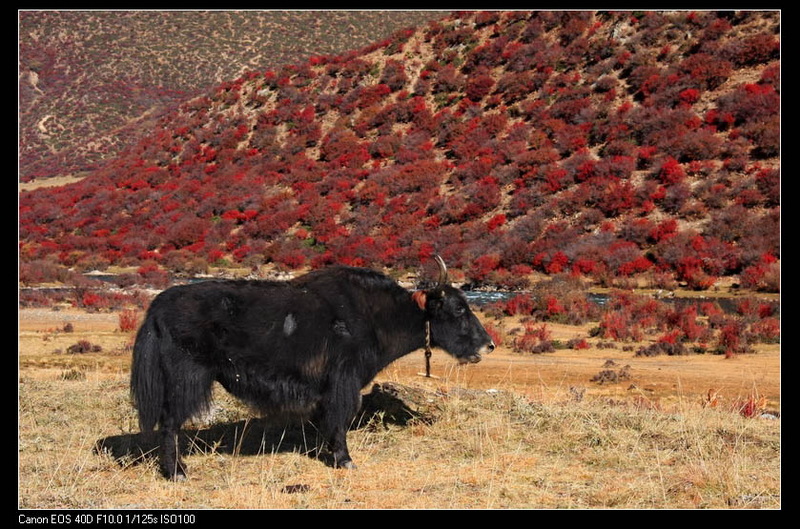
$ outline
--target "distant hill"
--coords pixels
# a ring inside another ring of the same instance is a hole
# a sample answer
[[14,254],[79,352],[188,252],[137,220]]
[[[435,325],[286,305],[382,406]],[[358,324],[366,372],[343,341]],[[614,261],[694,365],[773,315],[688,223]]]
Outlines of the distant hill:
[[206,91],[249,70],[264,70],[322,55],[335,54],[361,48],[391,35],[395,31],[440,17],[445,13],[407,11],[44,11],[19,11],[20,177],[22,181],[83,173],[97,167],[102,161],[117,155],[119,148],[132,142],[167,108]]
[[610,286],[638,284],[658,288],[712,289],[723,277],[751,289],[777,291],[780,280],[780,17],[778,12],[460,12],[360,49],[245,73],[163,114],[141,140],[76,184],[20,193],[21,280],[41,280],[42,270],[84,270],[137,266],[142,279],[156,273],[196,273],[214,266],[305,268],[340,263],[409,270],[438,252],[472,286],[522,287],[532,273],[571,274]]

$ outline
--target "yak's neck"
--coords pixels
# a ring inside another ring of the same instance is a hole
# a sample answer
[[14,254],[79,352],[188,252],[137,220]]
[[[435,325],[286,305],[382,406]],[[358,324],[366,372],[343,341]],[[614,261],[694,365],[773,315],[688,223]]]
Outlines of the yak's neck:
[[388,320],[376,325],[376,329],[380,329],[377,333],[377,338],[380,344],[383,367],[395,360],[412,352],[424,348],[427,342],[426,315],[408,295],[408,302],[399,303],[395,310],[390,314],[375,315]]

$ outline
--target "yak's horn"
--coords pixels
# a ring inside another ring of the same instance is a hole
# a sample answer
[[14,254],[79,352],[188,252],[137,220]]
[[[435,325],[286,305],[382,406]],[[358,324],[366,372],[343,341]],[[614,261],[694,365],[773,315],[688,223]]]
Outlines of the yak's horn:
[[444,261],[441,256],[437,255],[436,254],[435,259],[439,268],[439,276],[437,284],[437,288],[442,288],[448,284],[448,273],[446,265]]

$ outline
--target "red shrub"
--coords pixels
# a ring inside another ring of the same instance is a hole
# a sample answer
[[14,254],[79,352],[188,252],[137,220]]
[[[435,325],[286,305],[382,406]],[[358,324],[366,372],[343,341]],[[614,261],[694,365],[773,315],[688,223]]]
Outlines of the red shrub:
[[486,176],[477,182],[473,191],[470,195],[470,202],[478,207],[481,212],[487,212],[499,205],[501,197],[501,193],[498,180],[491,176]]
[[718,98],[718,109],[721,115],[730,114],[735,118],[735,125],[741,125],[749,121],[758,122],[765,122],[770,116],[777,115],[780,108],[780,96],[771,84],[744,84],[734,91]]
[[762,169],[756,175],[756,184],[759,190],[766,198],[768,202],[767,205],[772,207],[777,206],[780,202],[780,171],[777,169]]
[[437,72],[435,80],[432,86],[432,91],[434,94],[442,92],[452,92],[461,90],[463,88],[465,81],[465,77],[456,71],[455,66],[448,64],[443,67]]
[[668,219],[663,221],[649,232],[649,238],[656,243],[667,239],[677,234],[677,221],[674,219]]
[[504,310],[505,313],[510,316],[521,315],[531,315],[535,308],[535,304],[531,296],[523,293],[512,298],[505,303]]
[[480,28],[486,26],[497,23],[500,18],[500,13],[493,11],[481,11],[475,14],[475,24],[476,28]]
[[167,230],[166,237],[166,241],[178,248],[192,244],[202,239],[208,227],[207,222],[202,219],[195,217],[187,217],[170,226]]
[[569,259],[563,252],[557,251],[552,257],[545,267],[545,271],[549,274],[558,274],[566,270],[567,266],[569,263]]
[[280,263],[291,269],[295,270],[305,265],[306,261],[306,256],[301,250],[292,250],[275,257],[276,262]]
[[733,40],[725,50],[730,56],[731,60],[740,67],[765,63],[778,58],[780,51],[780,41],[772,34],[762,33],[742,40],[737,39]]
[[370,107],[383,99],[391,93],[392,89],[386,84],[378,84],[373,86],[364,88],[364,89],[361,93],[358,104],[358,108],[363,109]]
[[644,272],[650,269],[654,264],[644,256],[639,256],[633,260],[622,264],[617,270],[617,274],[624,276],[631,276],[631,275]]
[[102,307],[104,302],[103,297],[96,293],[92,292],[85,292],[82,296],[80,300],[80,306],[84,308],[97,309]]
[[755,322],[751,326],[751,332],[755,340],[762,343],[777,343],[780,339],[780,320],[772,317],[768,317]]
[[208,254],[208,260],[213,264],[218,262],[224,258],[225,254],[222,250],[216,249],[215,250],[211,250]]
[[717,303],[709,302],[702,302],[700,305],[700,313],[705,316],[711,318],[722,316],[724,313]]
[[679,98],[680,102],[687,105],[691,105],[695,103],[699,100],[700,96],[699,90],[695,89],[686,89],[679,93]]
[[683,339],[690,341],[696,341],[706,336],[708,330],[706,326],[700,323],[697,318],[698,311],[696,305],[688,305],[688,306],[669,311],[666,316],[667,325],[680,333]]
[[489,220],[487,224],[487,228],[490,233],[495,231],[506,223],[506,216],[503,214],[499,214],[494,216]]
[[482,255],[474,260],[468,274],[471,279],[477,282],[484,282],[488,277],[491,272],[497,269],[500,263],[500,256],[497,254],[489,254],[487,255]]
[[546,312],[548,317],[554,317],[566,313],[566,310],[555,296],[547,296],[545,300],[546,306]]
[[694,83],[698,83],[703,89],[714,90],[724,83],[732,73],[732,66],[730,62],[710,55],[705,53],[695,53],[683,60],[679,65],[679,69],[690,77]]
[[250,245],[244,244],[244,245],[237,247],[233,249],[232,254],[235,259],[240,262],[252,253],[253,249]]
[[598,264],[595,260],[584,258],[580,258],[575,260],[572,264],[572,272],[576,274],[590,275],[598,269]]
[[744,269],[740,274],[740,279],[741,285],[745,288],[768,292],[778,292],[780,287],[780,266],[775,257],[768,253],[763,255],[758,262]]
[[599,198],[597,206],[607,217],[615,217],[623,212],[633,208],[636,203],[636,196],[635,189],[632,184],[628,181],[610,180]]
[[495,67],[501,64],[503,57],[503,51],[508,41],[508,37],[501,36],[496,38],[488,40],[485,44],[475,47],[466,57],[462,70],[466,73],[474,73],[478,70]]
[[658,173],[658,178],[663,184],[668,185],[676,184],[685,181],[686,175],[680,163],[672,157],[667,157],[662,163]]
[[134,331],[138,328],[140,315],[138,311],[134,310],[124,310],[119,313],[118,319],[119,329],[122,332],[130,332]]
[[386,61],[386,63],[380,81],[381,84],[388,86],[391,91],[397,91],[402,89],[408,80],[403,63],[392,59]]
[[641,338],[641,331],[637,325],[632,323],[630,315],[626,311],[620,310],[612,310],[607,312],[602,316],[599,328],[601,336],[605,338],[617,341],[637,340]]
[[753,319],[759,317],[759,309],[760,305],[757,301],[751,298],[740,299],[736,305],[736,313],[748,319]]
[[590,348],[590,346],[586,339],[581,339],[576,341],[572,342],[571,347],[572,349],[579,350],[586,349]]
[[538,327],[532,323],[526,323],[524,334],[517,337],[514,341],[514,350],[523,353],[536,353],[553,352],[553,347],[550,341],[551,333],[547,328],[546,324],[542,324]]
[[713,286],[717,278],[707,273],[703,268],[703,261],[695,257],[688,257],[681,260],[678,264],[678,272],[679,280],[683,280],[687,283],[687,287],[693,290],[707,290]]
[[466,85],[465,92],[469,99],[476,102],[479,101],[489,94],[494,84],[492,77],[484,74],[469,78]]
[[744,337],[745,327],[741,321],[729,320],[720,330],[717,345],[718,351],[723,354],[728,358],[747,351],[746,341]]
[[683,336],[682,332],[678,329],[673,329],[660,336],[657,341],[657,343],[662,343],[673,344],[680,343]]
[[737,412],[745,418],[754,418],[759,416],[762,412],[766,403],[766,399],[763,397],[757,397],[753,395],[744,400],[737,400],[733,405],[733,411]]
[[501,94],[505,103],[509,105],[526,98],[531,92],[537,88],[537,82],[533,75],[528,71],[510,72],[502,76],[497,82],[496,91]]

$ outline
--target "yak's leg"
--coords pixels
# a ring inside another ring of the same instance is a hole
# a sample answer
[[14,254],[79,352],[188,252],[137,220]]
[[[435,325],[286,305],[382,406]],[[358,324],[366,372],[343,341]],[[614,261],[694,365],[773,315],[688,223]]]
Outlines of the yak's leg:
[[159,460],[161,473],[164,477],[173,481],[182,481],[186,479],[186,468],[182,460],[180,450],[180,445],[178,438],[181,424],[170,418],[165,418],[160,428],[161,440],[159,454]]
[[165,401],[160,422],[161,439],[160,454],[160,470],[165,477],[174,481],[181,481],[186,479],[186,467],[182,460],[180,445],[178,438],[181,427],[184,423],[207,407],[210,399],[213,377],[211,372],[199,366],[186,363],[178,369],[173,368],[172,372],[180,375],[168,377]]
[[354,381],[332,381],[332,386],[323,398],[315,415],[314,422],[333,458],[333,466],[339,468],[356,468],[349,454],[346,437],[350,426],[361,404],[361,398],[360,391]]

